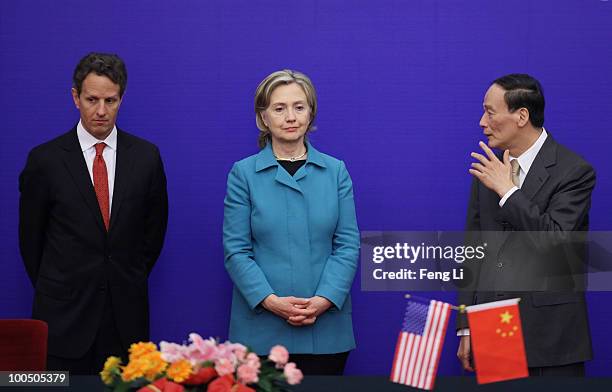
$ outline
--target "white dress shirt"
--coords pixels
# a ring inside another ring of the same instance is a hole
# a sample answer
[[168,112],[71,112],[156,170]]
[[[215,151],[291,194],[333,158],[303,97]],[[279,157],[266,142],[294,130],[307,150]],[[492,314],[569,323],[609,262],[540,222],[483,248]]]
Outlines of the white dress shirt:
[[77,127],[77,133],[78,139],[88,170],[93,185],[93,164],[96,154],[95,145],[99,143],[103,142],[107,145],[102,154],[106,165],[108,177],[109,199],[109,215],[111,211],[113,196],[116,161],[117,141],[117,130],[115,125],[106,139],[102,141],[97,139],[88,132],[79,120]]
[[517,159],[519,163],[520,167],[519,174],[519,187],[515,186],[508,191],[501,199],[498,206],[502,207],[510,196],[521,187],[537,155],[544,143],[547,137],[547,133],[544,127],[538,139],[522,154],[517,158],[510,156],[510,160]]
[[[510,156],[510,160],[514,159],[518,159],[520,168],[519,173],[519,185],[521,187],[536,157],[544,143],[547,137],[547,133],[544,127],[538,139],[522,154],[517,158]],[[520,187],[514,186],[503,196],[498,205],[502,207],[510,196]],[[457,331],[457,336],[466,336],[470,335],[469,328],[465,328]]]

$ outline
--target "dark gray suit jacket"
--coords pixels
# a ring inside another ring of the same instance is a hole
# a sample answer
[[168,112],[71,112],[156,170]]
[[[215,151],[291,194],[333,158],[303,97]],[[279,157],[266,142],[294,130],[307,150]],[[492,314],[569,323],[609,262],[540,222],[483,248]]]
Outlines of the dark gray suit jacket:
[[[499,196],[474,179],[468,210],[466,230],[476,235],[471,238],[488,245],[485,261],[470,269],[471,289],[460,293],[459,303],[470,305],[517,297],[521,297],[520,310],[529,367],[554,366],[586,361],[592,358],[591,342],[584,293],[583,271],[586,253],[583,240],[588,229],[591,194],[595,184],[595,173],[592,167],[576,154],[554,141],[550,133],[528,172],[522,187],[508,198],[503,207],[499,207]],[[468,327],[464,314],[457,318],[457,328]]]
[[161,251],[167,224],[168,205],[164,170],[158,148],[152,144],[118,129],[114,189],[109,232],[106,231],[91,179],[79,144],[75,127],[70,131],[33,149],[30,153],[25,167],[19,179],[20,197],[19,237],[21,254],[28,274],[35,288],[33,318],[46,321],[49,326],[49,354],[66,358],[79,358],[86,352],[93,342],[99,328],[108,291],[112,300],[112,309],[120,336],[125,347],[134,342],[148,340],[148,299],[147,278]]

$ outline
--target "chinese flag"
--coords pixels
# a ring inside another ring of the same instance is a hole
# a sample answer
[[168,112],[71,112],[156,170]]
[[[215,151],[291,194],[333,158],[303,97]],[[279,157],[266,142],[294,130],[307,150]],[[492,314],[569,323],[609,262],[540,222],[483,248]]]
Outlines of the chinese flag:
[[519,298],[487,303],[466,307],[471,337],[471,346],[474,360],[477,382],[481,384],[527,377],[528,371],[521,324],[518,304]]

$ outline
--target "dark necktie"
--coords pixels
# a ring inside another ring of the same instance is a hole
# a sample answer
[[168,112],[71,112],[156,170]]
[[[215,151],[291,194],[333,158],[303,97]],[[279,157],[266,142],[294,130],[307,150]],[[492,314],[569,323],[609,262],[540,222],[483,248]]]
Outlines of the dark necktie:
[[93,174],[94,188],[106,230],[108,231],[109,227],[109,198],[108,175],[107,168],[102,153],[107,144],[103,143],[95,144],[96,154],[93,165]]

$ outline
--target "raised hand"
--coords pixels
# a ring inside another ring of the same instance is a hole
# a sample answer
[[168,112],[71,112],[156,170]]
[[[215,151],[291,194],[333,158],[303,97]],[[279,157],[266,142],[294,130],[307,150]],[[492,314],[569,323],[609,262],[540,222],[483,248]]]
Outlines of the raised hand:
[[469,172],[475,177],[484,185],[495,192],[502,198],[508,191],[514,187],[512,180],[512,173],[509,156],[509,150],[505,150],[503,154],[503,161],[500,161],[489,147],[484,142],[479,142],[479,145],[487,156],[475,152],[471,152],[471,156],[479,161],[472,163]]

